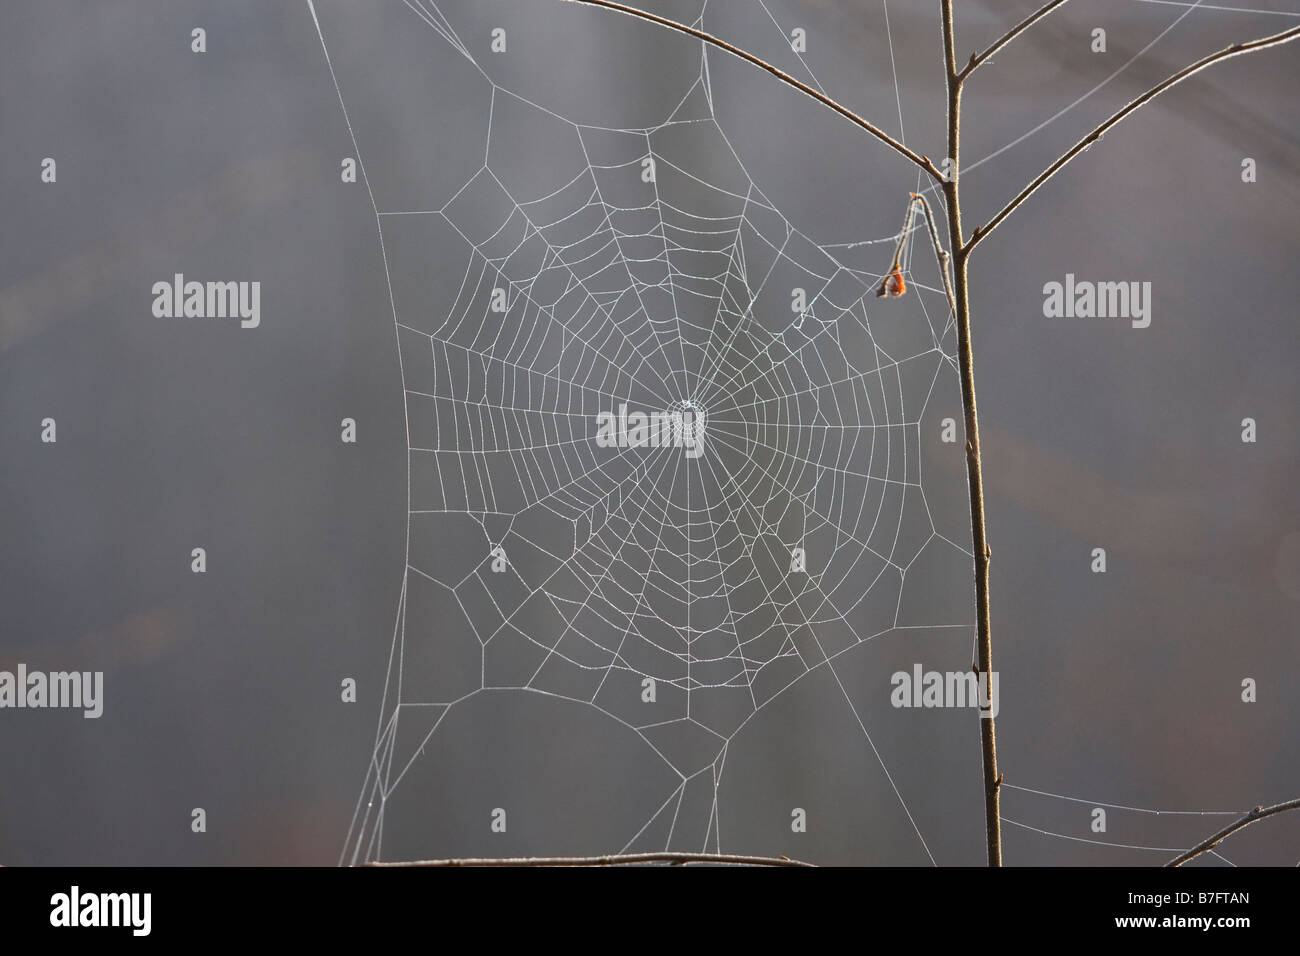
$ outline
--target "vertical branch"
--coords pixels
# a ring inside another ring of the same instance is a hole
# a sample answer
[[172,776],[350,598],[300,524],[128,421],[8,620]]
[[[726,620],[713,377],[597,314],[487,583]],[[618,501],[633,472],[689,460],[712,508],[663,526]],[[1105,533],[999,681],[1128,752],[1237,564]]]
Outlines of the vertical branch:
[[[986,700],[992,701],[992,661],[988,581],[990,552],[986,536],[978,423],[973,368],[967,264],[970,252],[963,240],[959,189],[960,169],[960,117],[963,76],[956,64],[952,0],[942,0],[943,37],[948,99],[948,157],[950,174],[943,184],[946,201],[953,261],[953,278],[961,387],[966,436],[966,454],[972,528],[977,625],[977,676],[986,682]],[[988,864],[1001,867],[1001,842],[999,800],[1000,779],[997,766],[993,711],[980,709],[980,720]]]

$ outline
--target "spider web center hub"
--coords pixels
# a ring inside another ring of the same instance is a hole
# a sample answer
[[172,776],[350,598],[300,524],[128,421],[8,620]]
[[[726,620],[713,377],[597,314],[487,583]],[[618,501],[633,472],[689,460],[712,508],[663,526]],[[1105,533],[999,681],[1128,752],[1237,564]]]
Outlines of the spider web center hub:
[[707,416],[707,412],[703,405],[693,399],[681,399],[673,402],[668,409],[674,443],[690,449],[701,447],[704,440]]

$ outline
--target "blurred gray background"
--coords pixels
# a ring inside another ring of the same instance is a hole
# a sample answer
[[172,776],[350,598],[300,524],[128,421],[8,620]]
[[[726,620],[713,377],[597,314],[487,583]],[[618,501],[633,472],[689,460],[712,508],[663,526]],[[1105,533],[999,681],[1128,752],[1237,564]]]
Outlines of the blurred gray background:
[[[0,710],[0,864],[332,864],[357,848],[349,832],[374,749],[396,620],[402,621],[407,471],[402,372],[375,216],[365,185],[339,182],[339,160],[355,152],[306,2],[199,2],[9,3],[0,15],[0,195],[0,668],[104,670],[106,708],[98,721],[67,711]],[[972,264],[973,319],[991,547],[994,660],[1002,679],[998,742],[1005,792],[1007,863],[1154,864],[1217,829],[1228,819],[1119,810],[1240,810],[1300,795],[1296,606],[1300,600],[1300,445],[1297,438],[1298,46],[1217,65],[1110,132],[984,242]],[[638,734],[593,708],[530,692],[484,691],[452,708],[392,798],[382,857],[604,852],[657,846],[785,855],[827,863],[977,864],[984,858],[977,719],[972,712],[893,710],[888,675],[915,662],[948,671],[969,665],[970,627],[971,622],[969,583],[947,565],[908,575],[900,629],[851,648],[778,694],[732,736],[716,789],[709,770],[684,786]],[[966,228],[985,221],[1049,161],[1130,98],[1205,52],[1292,26],[1300,12],[1290,0],[1252,0],[1253,14],[1132,0],[1078,0],[1039,25],[975,76],[965,94]],[[440,208],[481,165],[491,84],[436,31],[398,0],[317,0],[320,23],[379,210]],[[583,125],[631,128],[660,124],[700,72],[699,44],[605,12],[537,0],[445,0],[436,7],[493,81]],[[680,154],[696,169],[742,166],[775,209],[816,244],[894,236],[916,172],[852,126],[747,65],[709,53],[714,112],[737,157],[702,139]],[[944,124],[938,1],[710,0],[703,27],[809,81],[922,152],[942,157]],[[451,306],[469,251],[452,232],[384,229],[399,319],[420,327]],[[939,421],[960,415],[956,373],[941,365],[914,448],[935,529],[969,547],[960,447],[939,442]],[[150,285],[172,276],[262,281],[262,327],[152,318]],[[1152,282],[1153,324],[1043,318],[1041,286],[1065,277]],[[1300,816],[1253,826],[1201,863],[1295,865],[1300,859]],[[957,24],[959,60],[988,44],[1035,3],[962,3]],[[418,634],[432,670],[463,665],[451,621]],[[558,173],[548,141],[518,141],[542,181]],[[872,622],[900,600],[898,589],[872,589],[858,612]],[[684,764],[710,765],[689,733],[661,744]],[[701,0],[664,0],[644,8],[692,21]],[[884,272],[889,243],[859,248],[861,269]],[[918,282],[938,284],[929,256],[917,248]],[[342,417],[358,420],[358,444],[339,443]],[[489,832],[492,808],[509,809],[508,833]],[[1110,804],[1106,833],[1091,831],[1091,809]],[[190,573],[191,548],[207,548],[208,573]],[[921,295],[897,302],[924,329]],[[58,443],[39,442],[42,418],[58,420]],[[808,810],[808,833],[790,832],[792,807]],[[45,156],[58,160],[58,184],[39,182]],[[1107,548],[1108,573],[1089,573],[1094,547]],[[342,678],[358,681],[358,703],[339,702]],[[439,542],[445,552],[478,547],[473,535]],[[1240,442],[1242,418],[1258,420],[1258,443]],[[1241,183],[1242,157],[1258,161],[1258,183]],[[190,53],[193,27],[207,29],[207,53]],[[496,26],[508,30],[506,54],[487,49]],[[190,832],[191,808],[207,810],[207,833]],[[787,42],[796,26],[808,34],[801,60]],[[1239,701],[1245,677],[1259,682],[1257,703]],[[1107,53],[1089,51],[1093,28],[1107,30]]]

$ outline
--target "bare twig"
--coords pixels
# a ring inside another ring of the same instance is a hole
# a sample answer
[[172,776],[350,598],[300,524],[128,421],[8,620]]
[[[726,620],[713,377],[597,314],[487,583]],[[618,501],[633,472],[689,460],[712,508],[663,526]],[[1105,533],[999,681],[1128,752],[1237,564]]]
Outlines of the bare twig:
[[1257,807],[1213,835],[1167,863],[1166,867],[1178,867],[1200,855],[1216,848],[1227,836],[1256,822],[1272,815],[1294,809],[1300,809],[1300,798],[1267,807]]
[[914,193],[912,197],[914,202],[919,202],[923,208],[931,240],[939,265],[950,309],[955,317],[956,311],[956,302],[950,274],[950,255],[941,244],[932,212],[928,202],[922,194]]
[[889,270],[886,274],[877,293],[878,297],[896,296],[904,294],[906,288],[901,275],[902,258],[909,236],[915,208],[918,204],[922,207],[931,242],[941,271],[942,279],[949,306],[955,317],[956,303],[949,269],[950,255],[942,246],[930,205],[922,194],[911,192],[903,226]]
[[[955,319],[957,327],[960,377],[966,436],[966,456],[971,518],[976,599],[978,670],[987,683],[987,697],[991,702],[992,689],[991,628],[989,602],[989,564],[991,553],[987,543],[978,421],[974,380],[967,267],[969,248],[963,245],[959,186],[960,172],[960,115],[963,78],[956,64],[952,0],[942,0],[943,35],[948,97],[948,156],[952,164],[952,175],[942,182],[947,204],[947,215],[954,260]],[[980,726],[986,821],[987,860],[990,866],[1001,866],[1001,821],[999,809],[1000,780],[997,765],[993,714],[981,711]]]
[[760,58],[708,33],[670,19],[610,0],[566,0],[572,2],[613,10],[696,38],[763,69],[789,85],[848,119],[909,160],[937,181],[942,179],[941,173],[929,158],[910,149],[865,119],[827,96]]
[[813,864],[784,857],[768,857],[726,854],[650,852],[646,853],[578,857],[467,858],[400,862],[371,862],[367,866],[388,868],[431,867],[595,867],[661,863],[677,865],[700,864],[783,867],[813,867]]
[[959,78],[963,80],[998,51],[1030,27],[1067,2],[1069,0],[1053,0],[1046,4],[1010,30],[982,52],[972,55],[969,62],[959,73]]
[[1041,173],[985,225],[977,228],[965,246],[966,251],[971,250],[1049,179],[1076,156],[1102,137],[1105,132],[1157,96],[1186,79],[1215,63],[1248,53],[1287,43],[1300,37],[1300,26],[1258,40],[1232,45],[1205,57],[1171,76],[1145,93],[1133,100],[1079,141]]

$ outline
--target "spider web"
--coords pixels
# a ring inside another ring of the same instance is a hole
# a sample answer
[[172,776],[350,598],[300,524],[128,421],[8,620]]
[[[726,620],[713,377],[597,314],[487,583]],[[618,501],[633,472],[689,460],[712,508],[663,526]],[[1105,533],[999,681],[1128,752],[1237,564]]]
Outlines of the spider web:
[[[795,228],[750,176],[716,116],[707,54],[701,45],[697,74],[676,106],[653,127],[616,129],[566,118],[493,81],[484,163],[442,207],[376,211],[390,258],[397,219],[433,218],[461,237],[465,263],[456,294],[417,317],[397,314],[408,424],[410,487],[408,557],[379,732],[344,858],[348,863],[407,855],[383,837],[391,802],[455,709],[491,693],[535,694],[581,703],[638,735],[671,772],[669,789],[650,820],[606,851],[657,848],[638,839],[671,811],[664,849],[673,842],[686,785],[701,778],[712,790],[703,849],[745,851],[722,844],[717,795],[731,740],[759,710],[818,666],[829,668],[926,858],[934,859],[834,665],[853,646],[915,623],[970,629],[961,620],[935,621],[905,603],[909,569],[923,552],[947,551],[961,581],[968,573],[970,552],[935,530],[921,479],[918,422],[942,373],[955,376],[951,317],[935,271],[930,284],[904,271],[921,296],[920,316],[892,313],[881,333],[872,302],[899,235],[822,245]],[[597,416],[670,413],[693,410],[703,446],[601,447]],[[475,60],[435,4],[406,4],[459,55]],[[536,138],[544,140],[564,143],[541,159],[502,146],[517,125]],[[553,179],[536,187],[538,164]]]
[[[937,862],[925,835],[958,802],[977,806],[978,765],[971,765],[971,798],[912,810],[928,778],[894,779],[924,757],[906,733],[886,726],[865,701],[885,697],[887,670],[851,666],[853,650],[886,635],[903,636],[903,658],[954,663],[971,650],[969,525],[942,505],[965,492],[922,469],[923,423],[957,411],[954,325],[919,215],[910,220],[914,238],[887,233],[848,242],[819,241],[794,226],[751,175],[718,113],[705,46],[679,100],[651,125],[617,128],[554,111],[489,76],[436,3],[402,0],[446,52],[470,62],[489,94],[481,164],[439,206],[382,209],[361,166],[376,218],[401,352],[409,454],[407,559],[374,750],[341,861],[500,854],[499,843],[471,839],[472,853],[443,852],[469,829],[486,832],[482,787],[469,817],[453,808],[457,792],[504,762],[528,763],[539,740],[528,724],[547,715],[524,707],[503,738],[488,726],[521,701],[563,702],[624,733],[612,749],[592,735],[542,747],[567,765],[545,771],[601,792],[585,806],[621,821],[583,839],[534,819],[530,852],[685,850],[755,852],[732,833],[720,793],[732,776],[739,736],[791,689],[836,697],[880,787],[875,802],[844,816],[854,828],[885,823],[907,836],[885,859]],[[691,410],[702,453],[690,455],[675,441],[640,448],[599,442],[598,417],[630,410],[651,415]],[[435,272],[459,275],[459,283],[411,308],[393,290],[430,234],[403,229],[406,222],[435,223],[458,241],[464,266],[439,259]],[[660,765],[638,782],[654,796],[619,815],[619,796],[600,768],[631,736],[642,746],[635,760]],[[1155,810],[1006,784],[1014,794],[1156,818],[1226,817],[1237,811]],[[1200,5],[1198,0],[1116,71],[1069,105],[966,171],[1044,129],[1110,82]],[[905,240],[901,267],[911,294],[904,303],[874,300],[895,245]],[[1060,841],[1170,854],[1180,848],[1082,838],[1003,817],[1006,825]],[[952,634],[941,651],[909,645],[908,632]],[[881,0],[892,71],[895,53],[887,0]],[[457,735],[462,745],[443,749],[432,773],[430,752]],[[902,99],[894,72],[899,136],[905,140]],[[794,52],[812,87],[823,89],[810,64]],[[345,119],[348,110],[332,62],[329,68]],[[761,0],[759,6],[784,40],[786,30]],[[822,771],[831,760],[809,758],[804,773]],[[922,744],[940,751],[947,726]],[[576,769],[585,761],[597,765],[594,782]],[[962,776],[943,763],[942,780]]]

